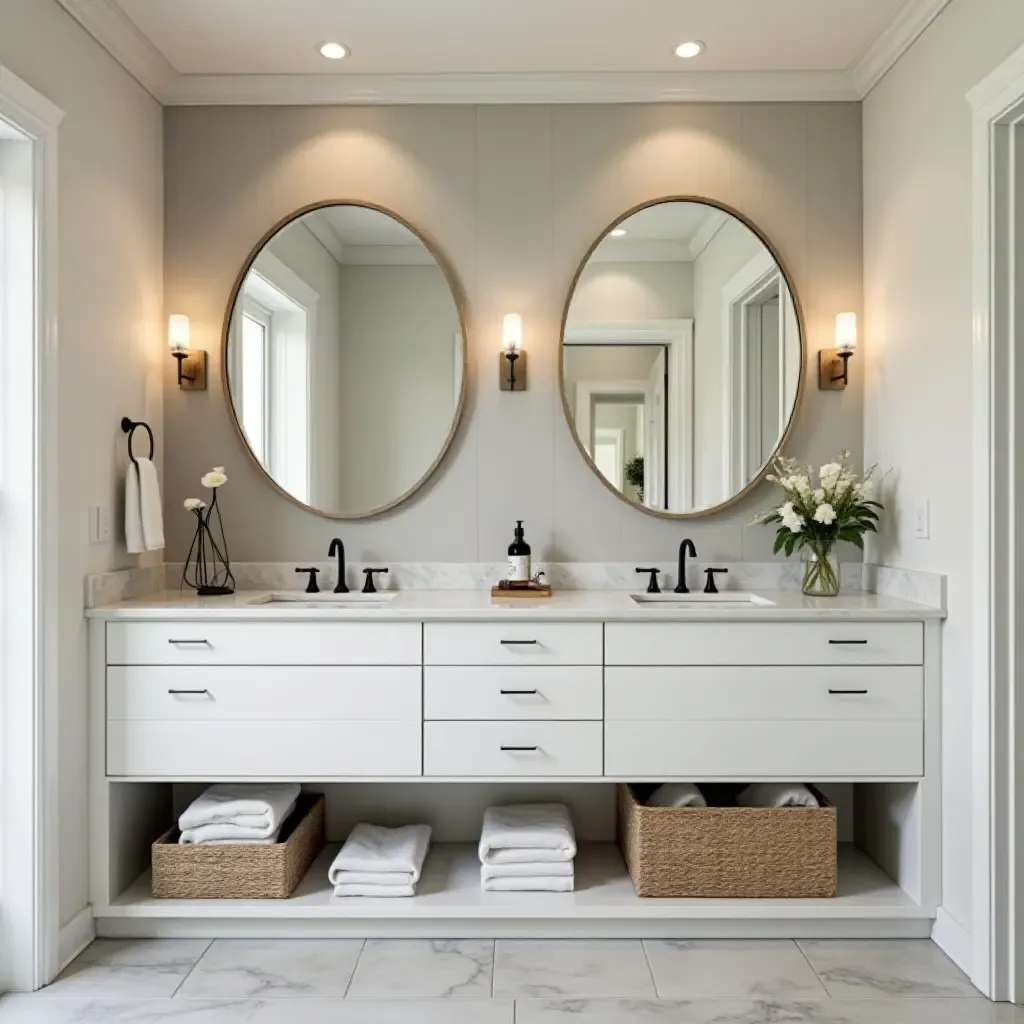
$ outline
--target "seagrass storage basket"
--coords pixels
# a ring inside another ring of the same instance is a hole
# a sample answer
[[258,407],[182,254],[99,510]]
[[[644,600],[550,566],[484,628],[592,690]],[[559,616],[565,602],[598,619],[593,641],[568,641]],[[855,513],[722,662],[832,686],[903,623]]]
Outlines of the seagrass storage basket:
[[324,797],[317,794],[301,794],[295,810],[283,826],[278,843],[271,845],[180,845],[177,826],[164,834],[152,846],[152,895],[157,898],[182,899],[284,899],[290,896],[323,848],[325,840]]
[[620,785],[618,797],[618,841],[638,897],[785,898],[835,897],[837,881],[837,851],[836,810],[819,791],[813,790],[822,807],[773,809],[740,807],[674,808],[647,807],[640,803],[629,785]]

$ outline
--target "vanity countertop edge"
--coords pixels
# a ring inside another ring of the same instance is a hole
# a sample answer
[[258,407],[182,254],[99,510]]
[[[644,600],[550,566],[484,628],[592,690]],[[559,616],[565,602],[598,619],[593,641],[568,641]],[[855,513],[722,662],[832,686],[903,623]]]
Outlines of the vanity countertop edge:
[[268,591],[244,590],[229,596],[200,597],[175,590],[85,610],[87,618],[133,620],[220,620],[377,622],[384,621],[494,621],[509,620],[671,622],[714,621],[778,622],[783,621],[916,621],[945,619],[945,609],[866,592],[852,592],[833,598],[810,598],[794,591],[757,591],[770,605],[735,604],[702,607],[691,605],[640,606],[633,601],[628,591],[557,591],[551,598],[495,600],[487,591],[423,590],[397,591],[392,601],[377,607],[353,608],[290,606],[283,602],[267,603]]

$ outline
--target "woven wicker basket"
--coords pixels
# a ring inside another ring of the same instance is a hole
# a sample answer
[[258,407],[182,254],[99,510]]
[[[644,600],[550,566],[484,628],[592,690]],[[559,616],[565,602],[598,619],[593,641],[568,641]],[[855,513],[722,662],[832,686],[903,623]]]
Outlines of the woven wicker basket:
[[735,807],[674,809],[647,807],[638,802],[630,786],[619,786],[618,839],[638,897],[806,898],[835,896],[837,880],[836,810],[818,791],[814,791],[822,805],[819,809],[797,808],[773,809]]
[[157,898],[184,899],[284,899],[290,896],[324,846],[325,821],[323,795],[303,794],[298,799],[295,810],[283,827],[278,843],[271,845],[179,845],[179,829],[173,827],[152,845],[152,895]]

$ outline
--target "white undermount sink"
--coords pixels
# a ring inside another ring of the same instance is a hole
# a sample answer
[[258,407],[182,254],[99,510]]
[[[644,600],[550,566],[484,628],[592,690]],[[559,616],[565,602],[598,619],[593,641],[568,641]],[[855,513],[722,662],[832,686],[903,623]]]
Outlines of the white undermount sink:
[[396,592],[381,592],[369,594],[359,593],[336,593],[330,592],[312,593],[284,591],[272,593],[258,603],[265,604],[287,604],[300,607],[353,609],[358,608],[382,608],[396,598]]
[[631,593],[630,597],[635,604],[642,606],[662,607],[681,606],[691,608],[704,607],[721,608],[734,607],[738,605],[769,607],[775,603],[754,593],[735,591],[722,591],[715,594],[696,593],[678,594],[673,592],[653,593]]

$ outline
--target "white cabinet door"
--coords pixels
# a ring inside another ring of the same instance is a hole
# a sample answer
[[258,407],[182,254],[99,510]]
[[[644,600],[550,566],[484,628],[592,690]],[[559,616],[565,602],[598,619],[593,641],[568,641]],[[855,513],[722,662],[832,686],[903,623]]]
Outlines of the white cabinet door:
[[431,665],[601,665],[603,656],[603,628],[601,623],[557,623],[511,621],[507,623],[425,623],[424,628],[424,664]]

